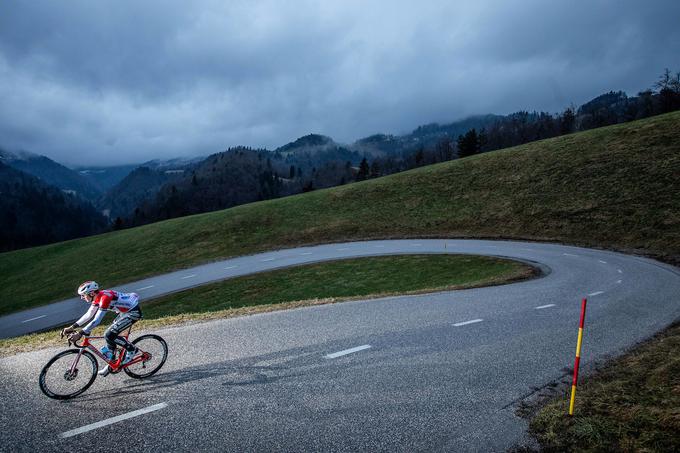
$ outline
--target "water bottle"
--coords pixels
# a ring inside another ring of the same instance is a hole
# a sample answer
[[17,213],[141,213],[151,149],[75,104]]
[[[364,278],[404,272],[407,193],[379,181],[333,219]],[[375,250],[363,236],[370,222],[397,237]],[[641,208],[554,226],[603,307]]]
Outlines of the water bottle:
[[107,360],[111,361],[113,357],[113,353],[108,346],[103,346],[105,347],[101,348],[101,352]]

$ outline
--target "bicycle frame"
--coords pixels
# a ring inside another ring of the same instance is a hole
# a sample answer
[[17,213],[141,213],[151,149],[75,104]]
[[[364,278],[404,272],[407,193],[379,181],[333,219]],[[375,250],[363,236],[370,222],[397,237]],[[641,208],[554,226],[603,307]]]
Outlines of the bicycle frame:
[[[117,359],[108,360],[100,351],[97,347],[91,344],[91,340],[102,339],[106,338],[103,336],[85,336],[81,344],[75,343],[73,344],[80,350],[74,361],[69,372],[73,373],[75,370],[84,350],[87,349],[94,354],[107,363],[113,373],[116,373],[129,366],[149,359],[149,355],[147,352],[140,350],[142,354],[124,365],[121,364],[125,357],[125,353],[120,353]],[[128,340],[132,326],[127,329],[127,333],[121,336]]]

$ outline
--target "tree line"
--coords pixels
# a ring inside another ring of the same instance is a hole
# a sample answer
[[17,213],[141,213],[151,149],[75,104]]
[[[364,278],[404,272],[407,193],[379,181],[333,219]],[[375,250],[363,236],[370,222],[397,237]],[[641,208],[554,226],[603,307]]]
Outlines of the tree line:
[[577,108],[570,106],[560,113],[536,112],[520,111],[498,119],[488,127],[477,129],[473,128],[457,137],[443,136],[432,146],[419,145],[414,149],[403,152],[399,155],[375,158],[371,161],[365,158],[361,163],[355,179],[358,181],[391,174],[419,167],[519,145],[534,141],[645,118],[656,115],[666,113],[680,109],[680,71],[674,74],[667,68],[652,88],[639,92],[637,96],[629,97],[622,91],[606,93]]

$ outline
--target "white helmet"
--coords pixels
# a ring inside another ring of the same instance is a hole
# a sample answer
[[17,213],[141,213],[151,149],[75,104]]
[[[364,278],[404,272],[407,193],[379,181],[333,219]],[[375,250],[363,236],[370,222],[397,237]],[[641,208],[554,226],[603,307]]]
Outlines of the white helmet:
[[86,281],[80,285],[77,291],[80,296],[84,296],[85,294],[89,294],[90,292],[95,291],[99,289],[99,286],[97,282],[93,281]]

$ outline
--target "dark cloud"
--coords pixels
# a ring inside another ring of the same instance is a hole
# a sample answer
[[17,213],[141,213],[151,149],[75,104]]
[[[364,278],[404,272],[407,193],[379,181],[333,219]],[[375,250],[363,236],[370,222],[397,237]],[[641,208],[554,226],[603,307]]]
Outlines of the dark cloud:
[[420,2],[298,1],[126,1],[82,2],[33,1],[4,4],[0,23],[0,146],[37,152],[70,164],[121,163],[153,158],[206,154],[239,144],[274,147],[313,131],[347,142],[377,132],[402,133],[429,121],[450,121],[476,113],[507,113],[521,109],[561,110],[570,103],[581,103],[604,91],[622,89],[632,94],[651,85],[666,66],[678,71],[680,3],[672,1],[640,2],[631,1],[523,2],[487,1],[462,3],[447,1]]

